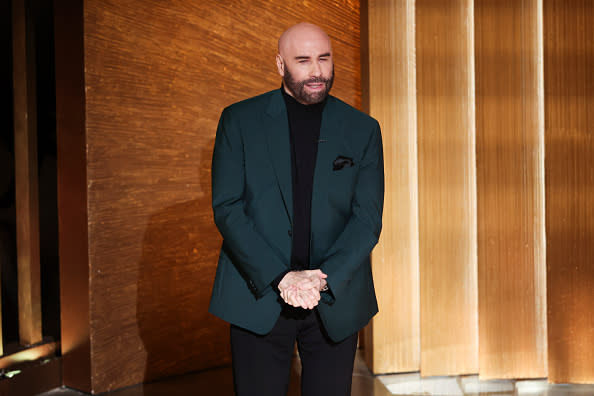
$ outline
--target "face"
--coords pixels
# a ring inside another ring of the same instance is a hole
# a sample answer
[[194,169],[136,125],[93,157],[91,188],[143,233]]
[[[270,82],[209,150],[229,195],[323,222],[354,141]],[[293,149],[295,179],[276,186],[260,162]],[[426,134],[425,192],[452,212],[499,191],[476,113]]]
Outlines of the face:
[[333,67],[328,77],[319,76],[315,76],[301,80],[295,78],[289,68],[285,65],[283,80],[284,85],[290,95],[294,97],[299,102],[306,105],[318,103],[324,100],[328,94],[332,86],[334,79],[334,69]]
[[327,36],[320,28],[300,25],[287,32],[286,36],[281,38],[277,60],[277,65],[279,73],[283,78],[285,90],[299,102],[307,105],[321,102],[325,99],[331,89],[334,77],[334,70],[331,45]]

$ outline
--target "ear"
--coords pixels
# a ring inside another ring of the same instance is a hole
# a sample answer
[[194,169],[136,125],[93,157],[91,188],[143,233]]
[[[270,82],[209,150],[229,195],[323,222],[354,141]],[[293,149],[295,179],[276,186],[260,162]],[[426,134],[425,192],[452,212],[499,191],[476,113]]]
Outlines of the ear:
[[284,63],[282,58],[280,54],[277,54],[276,56],[276,60],[277,68],[279,75],[284,77]]

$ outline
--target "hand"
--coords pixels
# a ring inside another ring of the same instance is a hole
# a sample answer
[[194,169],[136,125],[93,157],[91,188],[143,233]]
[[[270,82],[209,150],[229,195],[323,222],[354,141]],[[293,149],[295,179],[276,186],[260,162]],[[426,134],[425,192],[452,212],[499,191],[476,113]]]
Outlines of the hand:
[[320,291],[326,284],[327,275],[320,270],[316,270],[296,271],[292,271],[286,274],[281,281],[278,286],[281,296],[286,303],[292,306],[307,309],[312,309],[317,306],[320,299]]
[[283,292],[282,296],[285,302],[290,305],[296,307],[300,307],[304,309],[312,309],[316,307],[320,299],[319,293],[315,293],[314,289],[308,290],[301,290],[293,288]]
[[327,282],[326,279],[321,279],[320,289],[319,290],[320,292],[328,290],[327,286]]

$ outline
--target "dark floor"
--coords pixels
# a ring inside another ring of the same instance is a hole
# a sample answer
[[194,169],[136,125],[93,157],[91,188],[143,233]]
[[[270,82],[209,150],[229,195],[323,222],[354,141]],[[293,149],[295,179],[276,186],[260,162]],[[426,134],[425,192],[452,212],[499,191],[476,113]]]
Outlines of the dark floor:
[[[357,355],[353,377],[352,396],[433,395],[472,396],[594,396],[594,385],[586,385],[548,384],[546,380],[505,380],[483,381],[476,376],[432,377],[422,378],[419,373],[414,373],[373,376],[359,356]],[[179,395],[216,396],[233,396],[232,374],[230,368],[221,368],[172,378],[149,384],[143,384],[104,394],[101,396],[175,396]],[[288,396],[300,396],[299,376],[300,365],[297,357],[294,362]],[[65,388],[59,388],[37,396],[85,396],[86,394]]]
[[[231,368],[221,368],[176,377],[161,381],[148,384],[142,384],[116,391],[103,394],[105,396],[183,396],[191,395],[204,396],[234,396]],[[353,376],[352,396],[391,396],[391,394],[379,380],[373,376],[361,359],[357,355]],[[297,357],[293,366],[288,396],[300,396],[299,374],[300,366]],[[66,388],[59,388],[37,396],[81,396],[87,394]]]

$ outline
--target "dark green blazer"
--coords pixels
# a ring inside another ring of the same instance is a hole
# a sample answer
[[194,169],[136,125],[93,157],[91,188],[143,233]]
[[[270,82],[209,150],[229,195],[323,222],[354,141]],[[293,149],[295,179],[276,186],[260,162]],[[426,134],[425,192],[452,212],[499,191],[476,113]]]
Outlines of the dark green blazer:
[[[223,239],[209,311],[226,321],[259,334],[270,332],[279,317],[282,299],[270,284],[278,275],[290,267],[292,218],[293,214],[290,141],[286,107],[280,89],[229,106],[222,113],[217,131],[212,166],[212,201],[215,221]],[[346,338],[365,326],[378,311],[369,258],[370,252],[378,241],[381,228],[384,189],[383,156],[380,127],[376,120],[329,95],[323,112],[313,186],[311,222],[311,269],[320,268],[326,275],[330,291],[325,293],[317,308],[328,335],[336,341]],[[339,157],[350,158],[349,165],[335,171],[334,162]]]

